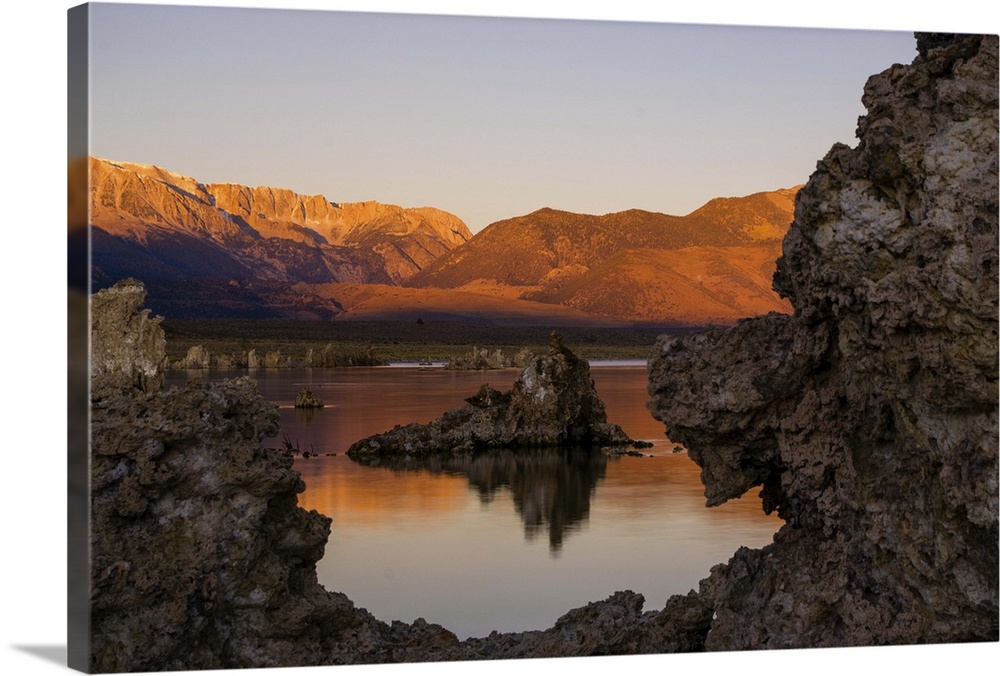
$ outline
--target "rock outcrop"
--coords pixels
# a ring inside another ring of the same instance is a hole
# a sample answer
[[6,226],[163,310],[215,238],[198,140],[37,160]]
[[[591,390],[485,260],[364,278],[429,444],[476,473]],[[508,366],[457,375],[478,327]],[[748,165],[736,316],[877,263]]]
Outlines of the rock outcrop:
[[91,376],[94,387],[133,388],[147,392],[158,391],[163,385],[163,370],[166,357],[166,345],[160,317],[151,317],[148,309],[139,311],[145,301],[146,291],[139,281],[129,278],[91,298],[92,342],[90,360]]
[[485,347],[473,346],[469,353],[462,355],[451,357],[443,368],[450,370],[488,370],[518,367],[523,368],[531,361],[534,355],[528,348],[523,348],[513,355],[505,354],[498,348],[491,351]]
[[304,354],[300,351],[301,357],[283,354],[280,350],[263,351],[263,356],[254,348],[245,351],[229,352],[211,352],[201,345],[193,345],[187,351],[184,357],[169,363],[169,368],[181,370],[200,370],[217,369],[221,370],[246,369],[253,371],[263,368],[271,369],[278,368],[360,366],[371,366],[386,365],[386,360],[379,356],[372,347],[337,349],[329,342],[322,349],[306,348]]
[[998,267],[997,36],[918,35],[918,56],[911,66],[896,66],[868,81],[863,98],[869,113],[859,121],[857,148],[834,146],[797,197],[796,213],[775,278],[775,286],[795,307],[794,317],[771,315],[743,322],[731,330],[660,339],[650,366],[651,409],[701,466],[709,504],[718,504],[760,485],[765,507],[786,520],[771,546],[759,551],[742,550],[701,584],[701,598],[715,613],[704,646],[710,650],[977,641],[998,639]]
[[580,447],[593,448],[630,446],[637,443],[626,435],[618,425],[608,423],[604,405],[597,395],[587,362],[579,358],[563,345],[560,337],[553,331],[547,354],[536,358],[524,369],[509,392],[502,393],[486,384],[460,409],[452,410],[427,424],[411,423],[356,442],[347,451],[348,457],[365,464],[379,464],[387,460],[473,453],[491,449],[533,449],[553,447]]
[[297,393],[294,404],[294,408],[305,409],[316,409],[324,407],[324,402],[313,394],[310,388],[304,388]]
[[211,353],[201,345],[195,345],[190,347],[183,358],[174,362],[171,367],[177,369],[208,369],[211,367],[212,357]]
[[262,451],[261,440],[278,432],[278,412],[258,394],[250,379],[161,391],[164,336],[158,320],[137,311],[145,291],[133,280],[92,296],[91,499],[91,620],[90,667],[95,671],[136,671],[316,663],[307,655],[356,619],[351,602],[340,596],[327,593],[316,583],[314,562],[321,557],[329,530],[329,519],[296,507],[296,495],[304,486],[285,455]]

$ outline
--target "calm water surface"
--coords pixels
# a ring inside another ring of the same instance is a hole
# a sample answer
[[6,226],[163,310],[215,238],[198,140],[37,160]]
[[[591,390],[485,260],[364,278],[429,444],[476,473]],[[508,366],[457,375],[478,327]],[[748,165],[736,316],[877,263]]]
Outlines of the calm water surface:
[[[739,546],[761,547],[769,542],[780,521],[764,514],[756,497],[706,509],[697,466],[664,437],[663,426],[647,412],[645,365],[624,366],[595,363],[591,372],[611,420],[634,438],[654,441],[653,457],[610,459],[572,452],[492,455],[427,468],[396,470],[359,466],[344,455],[351,442],[399,424],[429,421],[448,409],[458,407],[484,383],[506,391],[519,370],[475,372],[387,368],[263,370],[255,373],[263,395],[280,406],[282,431],[302,449],[320,453],[320,457],[295,460],[307,486],[298,503],[332,517],[333,525],[325,556],[318,564],[319,581],[328,589],[340,591],[384,621],[424,619],[447,626],[461,638],[492,632],[549,628],[563,612],[627,588],[645,595],[647,610],[661,608],[669,595],[690,591],[715,563],[727,561]],[[306,385],[327,404],[322,410],[304,413],[291,407],[296,393]],[[173,372],[168,384],[181,384],[196,372]],[[265,445],[280,446],[280,438]]]

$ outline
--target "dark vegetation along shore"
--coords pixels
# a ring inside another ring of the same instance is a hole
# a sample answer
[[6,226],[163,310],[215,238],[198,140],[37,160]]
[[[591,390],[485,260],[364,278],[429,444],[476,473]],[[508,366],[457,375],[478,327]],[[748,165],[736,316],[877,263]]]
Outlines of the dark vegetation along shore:
[[916,60],[872,77],[865,88],[867,115],[859,120],[857,148],[835,145],[799,194],[774,285],[794,305],[795,316],[771,315],[745,321],[728,330],[664,338],[656,344],[650,368],[650,409],[700,465],[709,505],[760,487],[767,510],[775,510],[785,522],[768,548],[738,551],[729,562],[714,567],[696,590],[644,611],[644,597],[626,590],[566,613],[549,629],[458,641],[449,630],[423,621],[386,623],[316,582],[315,564],[327,543],[331,520],[295,504],[302,484],[287,455],[262,450],[261,439],[276,434],[278,417],[249,378],[161,390],[165,345],[158,321],[139,311],[145,293],[139,285],[123,284],[93,297],[91,519],[91,670],[105,672],[676,652],[682,651],[998,641],[998,267],[997,36],[918,35]]
[[[399,361],[453,361],[457,367],[472,368],[525,365],[525,353],[541,354],[546,351],[551,328],[544,326],[509,326],[439,321],[309,321],[274,319],[173,319],[168,317],[162,322],[167,339],[167,358],[173,368],[247,368],[249,351],[253,351],[260,368],[271,354],[270,367],[305,366],[367,366]],[[558,331],[579,356],[585,359],[647,359],[652,343],[663,333],[680,334],[698,330],[689,327],[651,326],[628,327],[559,327]],[[500,360],[494,359],[497,351],[501,351]]]

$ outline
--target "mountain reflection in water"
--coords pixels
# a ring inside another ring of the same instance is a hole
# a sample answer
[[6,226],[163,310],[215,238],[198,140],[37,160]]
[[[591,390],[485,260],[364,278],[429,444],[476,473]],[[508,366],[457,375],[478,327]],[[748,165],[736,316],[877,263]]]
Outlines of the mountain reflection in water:
[[542,531],[547,529],[551,555],[559,555],[565,537],[578,530],[587,521],[597,485],[604,478],[608,460],[603,453],[574,448],[527,451],[500,450],[474,455],[436,457],[423,461],[413,460],[387,465],[393,471],[423,471],[433,475],[443,474],[465,476],[483,504],[492,503],[502,487],[510,490],[515,510],[523,523],[526,540],[533,542]]

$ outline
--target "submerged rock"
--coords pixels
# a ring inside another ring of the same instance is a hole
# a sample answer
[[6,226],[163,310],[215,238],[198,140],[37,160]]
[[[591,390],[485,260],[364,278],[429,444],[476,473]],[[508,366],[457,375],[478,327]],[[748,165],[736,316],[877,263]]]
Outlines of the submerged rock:
[[660,339],[650,364],[651,409],[700,466],[709,504],[718,504],[760,486],[764,506],[786,520],[772,545],[761,550],[744,549],[702,583],[700,597],[715,613],[704,647],[715,650],[998,640],[998,389],[997,36],[918,36],[918,57],[910,67],[896,66],[868,81],[864,98],[869,113],[859,121],[857,149],[835,145],[800,194],[774,284],[793,303],[795,316],[773,315],[745,321],[730,330]]
[[568,446],[592,448],[635,444],[617,425],[608,423],[604,405],[597,395],[587,362],[579,358],[563,345],[559,336],[553,332],[547,355],[536,358],[524,369],[509,392],[502,393],[486,384],[473,396],[468,398],[466,407],[449,411],[427,424],[410,424],[355,442],[346,453],[351,459],[368,464],[377,464],[387,459],[409,457],[421,458],[439,454],[464,454],[493,449],[529,449]]

